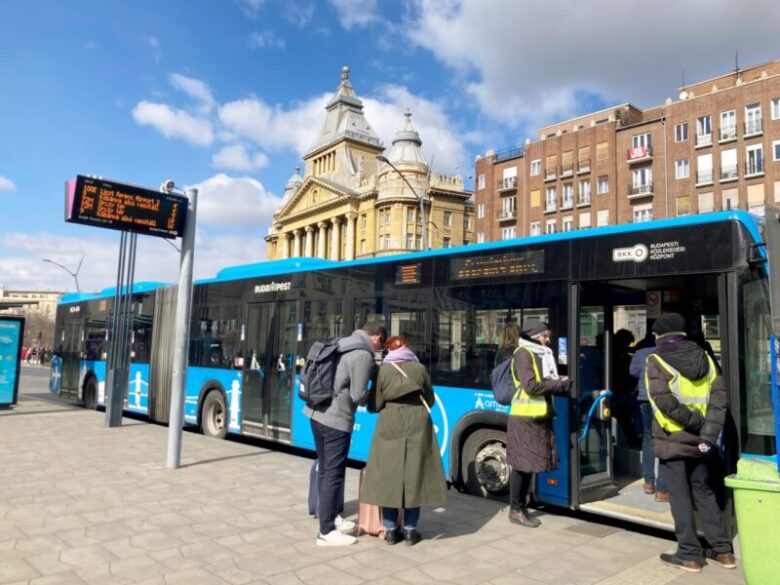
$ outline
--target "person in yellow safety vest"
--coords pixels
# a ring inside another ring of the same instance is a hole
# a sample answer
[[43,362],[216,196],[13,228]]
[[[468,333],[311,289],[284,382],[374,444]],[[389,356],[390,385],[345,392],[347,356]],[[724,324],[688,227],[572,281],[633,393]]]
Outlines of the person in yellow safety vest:
[[554,414],[551,396],[556,395],[568,395],[571,384],[567,377],[559,377],[554,355],[549,347],[551,332],[546,322],[534,321],[525,323],[517,347],[514,351],[512,372],[516,390],[511,406],[507,429],[507,460],[512,469],[510,477],[510,504],[509,521],[529,528],[540,526],[540,520],[527,514],[528,494],[534,474],[558,468],[558,460],[552,424]]
[[[723,480],[714,472],[719,454],[717,443],[725,422],[728,398],[725,387],[714,362],[701,347],[686,337],[684,317],[677,313],[668,313],[660,316],[651,327],[656,339],[656,352],[646,357],[645,382],[654,416],[652,428],[654,454],[659,458],[670,495],[670,504],[675,526],[677,549],[675,553],[664,553],[659,556],[664,564],[690,572],[701,572],[705,557],[722,567],[732,569],[736,567],[731,540],[721,525],[721,513],[712,485]],[[708,548],[703,551],[698,538],[694,516],[694,503],[701,517]]]

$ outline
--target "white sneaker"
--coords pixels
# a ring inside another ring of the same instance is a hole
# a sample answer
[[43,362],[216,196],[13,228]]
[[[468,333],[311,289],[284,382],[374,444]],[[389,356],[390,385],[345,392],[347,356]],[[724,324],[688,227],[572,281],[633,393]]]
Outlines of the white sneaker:
[[337,529],[325,535],[318,533],[316,544],[319,546],[345,546],[353,544],[357,542],[357,538],[343,533]]
[[354,530],[356,526],[355,522],[343,518],[338,514],[335,519],[335,525],[336,529],[343,533],[350,533]]

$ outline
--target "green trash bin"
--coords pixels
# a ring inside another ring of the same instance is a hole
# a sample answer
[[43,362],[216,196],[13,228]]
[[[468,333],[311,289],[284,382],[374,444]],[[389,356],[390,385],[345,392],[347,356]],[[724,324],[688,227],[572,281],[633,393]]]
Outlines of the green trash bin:
[[737,524],[739,535],[743,571],[747,585],[765,585],[778,582],[780,578],[780,525],[780,476],[774,461],[743,457],[738,462],[736,475],[731,475],[725,478],[726,485],[733,489]]

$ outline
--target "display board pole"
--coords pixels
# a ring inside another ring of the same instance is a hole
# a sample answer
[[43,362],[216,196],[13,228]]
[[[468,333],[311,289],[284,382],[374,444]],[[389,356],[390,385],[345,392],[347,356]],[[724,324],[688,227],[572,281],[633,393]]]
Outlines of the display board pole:
[[167,460],[167,467],[174,469],[180,467],[182,433],[184,410],[190,317],[192,297],[192,278],[198,189],[191,188],[186,190],[188,197],[188,210],[182,240],[175,320],[175,332],[169,425]]

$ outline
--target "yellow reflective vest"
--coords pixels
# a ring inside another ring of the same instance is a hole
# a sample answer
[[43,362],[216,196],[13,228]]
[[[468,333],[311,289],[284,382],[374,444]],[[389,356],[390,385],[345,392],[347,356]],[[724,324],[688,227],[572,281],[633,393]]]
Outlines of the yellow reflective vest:
[[541,382],[542,378],[535,360],[534,353],[529,349],[522,347],[517,347],[514,352],[511,370],[513,381],[517,390],[512,400],[510,412],[510,416],[517,416],[533,418],[543,418],[548,416],[549,412],[549,404],[544,395],[530,395],[522,387],[520,380],[517,379],[514,366],[514,358],[518,351],[527,351],[530,355],[534,376],[536,382]]
[[[699,412],[703,419],[706,414],[707,406],[712,385],[717,377],[717,370],[711,357],[707,355],[709,371],[706,376],[698,380],[690,380],[681,375],[678,371],[661,358],[658,354],[652,353],[646,359],[646,366],[652,358],[668,373],[673,377],[669,382],[669,389],[679,402],[687,408]],[[646,367],[645,372],[645,383],[648,390],[648,398],[653,410],[655,418],[663,430],[669,433],[683,431],[684,427],[665,415],[656,405],[650,391],[650,385]]]

